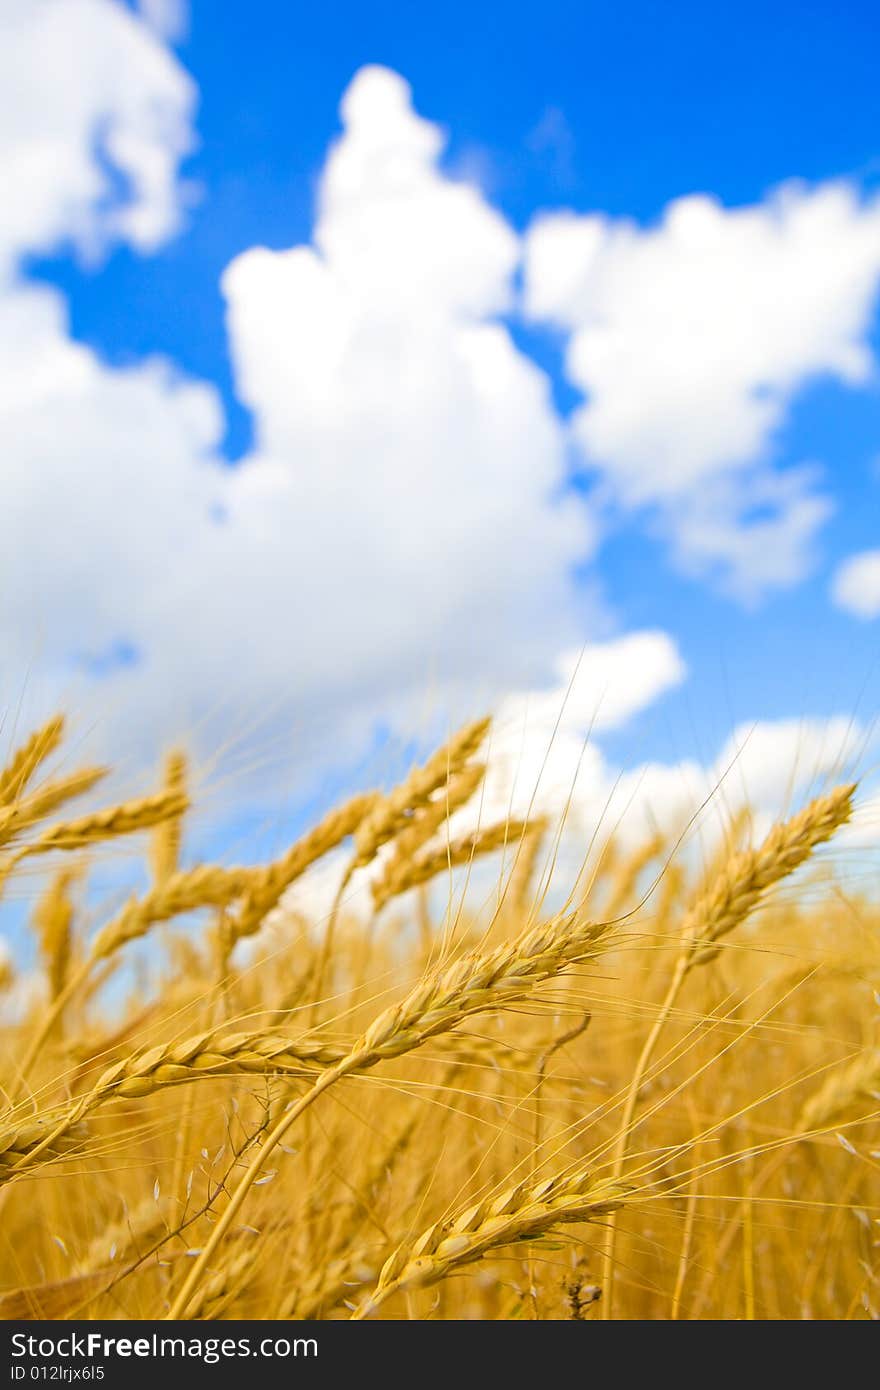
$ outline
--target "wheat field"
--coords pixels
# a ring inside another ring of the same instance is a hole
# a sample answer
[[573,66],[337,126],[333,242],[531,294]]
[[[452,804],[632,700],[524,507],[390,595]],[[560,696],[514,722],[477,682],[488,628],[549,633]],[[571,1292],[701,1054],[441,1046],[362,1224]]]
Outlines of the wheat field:
[[[170,753],[155,792],[85,814],[70,803],[99,785],[105,770],[52,771],[66,731],[59,716],[12,751],[0,778],[0,883],[7,905],[26,904],[40,972],[23,992],[12,959],[0,963],[0,1003],[10,1000],[0,1032],[0,1316],[7,1319],[827,1319],[880,1317],[880,908],[838,873],[834,838],[852,816],[857,786],[827,786],[759,837],[747,812],[731,817],[711,856],[689,856],[683,835],[657,835],[634,850],[598,836],[574,882],[559,883],[558,826],[543,819],[482,824],[458,834],[456,813],[479,797],[488,720],[466,726],[398,786],[353,797],[262,867],[193,862],[186,846],[193,780],[183,752]],[[137,891],[99,912],[87,890],[92,866],[121,845],[142,852],[148,870]],[[333,910],[313,920],[291,904],[291,889],[329,855],[342,864]]]

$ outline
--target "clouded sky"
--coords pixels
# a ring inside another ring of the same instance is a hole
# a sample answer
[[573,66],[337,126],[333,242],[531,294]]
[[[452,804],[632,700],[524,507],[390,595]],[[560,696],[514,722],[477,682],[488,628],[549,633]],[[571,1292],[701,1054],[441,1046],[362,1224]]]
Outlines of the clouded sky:
[[[530,795],[570,685],[545,784],[560,794],[589,727],[596,740],[582,766],[584,810],[599,813],[610,795],[664,806],[702,795],[745,742],[750,794],[771,804],[861,749],[876,707],[880,587],[880,126],[874,6],[585,4],[308,6],[269,0],[219,5],[206,0],[0,0],[0,629],[3,707],[38,712],[64,699],[97,745],[135,765],[184,733],[203,753],[265,737],[271,763],[246,794],[303,805],[359,780],[387,737],[407,747],[486,706],[519,732],[497,742]],[[510,780],[497,771],[497,800],[510,802]]]

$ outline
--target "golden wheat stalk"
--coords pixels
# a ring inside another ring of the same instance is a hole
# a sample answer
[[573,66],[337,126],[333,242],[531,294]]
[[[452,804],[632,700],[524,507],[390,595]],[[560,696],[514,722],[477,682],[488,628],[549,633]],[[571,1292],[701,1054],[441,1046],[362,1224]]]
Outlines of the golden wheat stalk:
[[658,833],[632,851],[629,856],[618,864],[610,889],[608,899],[603,909],[603,915],[610,920],[615,918],[629,905],[638,885],[640,877],[649,864],[662,852],[666,844],[666,837]]
[[[150,845],[150,861],[154,885],[160,885],[179,870],[182,835],[182,816],[172,816],[162,821],[154,830]],[[185,754],[180,750],[172,750],[165,759],[164,774],[164,791],[186,797],[187,791],[187,762]]]
[[105,1069],[91,1088],[64,1107],[37,1118],[27,1115],[20,1121],[9,1115],[0,1129],[0,1165],[18,1171],[39,1159],[46,1160],[64,1155],[71,1146],[70,1133],[74,1134],[78,1144],[86,1135],[81,1122],[109,1101],[147,1097],[167,1087],[221,1075],[296,1076],[310,1078],[346,1059],[349,1050],[343,1046],[258,1032],[225,1034],[209,1029],[177,1043],[158,1045],[122,1059]]
[[588,1169],[579,1169],[566,1176],[513,1185],[500,1195],[477,1202],[447,1221],[432,1224],[416,1238],[400,1245],[385,1263],[375,1287],[353,1315],[355,1321],[371,1315],[394,1293],[435,1284],[463,1265],[478,1260],[491,1251],[518,1241],[536,1238],[561,1225],[594,1221],[617,1210],[633,1192],[619,1183],[595,1181]]
[[507,821],[476,831],[413,859],[392,859],[381,876],[371,886],[374,905],[377,912],[394,897],[430,881],[445,871],[468,865],[476,858],[511,845],[517,845],[528,827],[525,821]]
[[485,774],[485,764],[471,764],[451,778],[444,791],[414,814],[407,826],[391,842],[392,854],[385,866],[390,870],[394,865],[403,863],[413,858],[434,836],[452,815],[469,801],[478,788]]
[[84,848],[99,842],[153,828],[166,820],[178,818],[189,808],[187,796],[177,792],[164,791],[97,811],[47,828],[36,841],[28,845],[20,852],[22,857],[56,851],[69,851]]
[[256,933],[268,913],[276,906],[287,889],[312,865],[353,834],[369,813],[375,801],[375,793],[365,793],[353,797],[343,806],[332,811],[312,830],[295,843],[285,855],[265,868],[255,871],[237,916],[227,919],[227,952],[238,940]]
[[826,796],[817,797],[792,819],[775,825],[759,848],[741,851],[733,855],[706,894],[692,907],[683,924],[682,935],[688,957],[689,967],[708,962],[718,954],[718,942],[730,933],[754,911],[769,888],[792,873],[809,858],[814,849],[831,838],[851,817],[855,783],[838,787]]
[[362,867],[371,861],[382,846],[407,829],[415,813],[424,808],[439,789],[445,786],[463,770],[466,764],[479,750],[491,725],[491,719],[484,718],[467,725],[459,731],[422,766],[414,769],[402,783],[385,796],[377,798],[370,814],[362,822],[355,837],[355,867]]
[[209,864],[174,873],[142,897],[131,899],[116,917],[99,931],[92,941],[90,956],[92,962],[107,958],[129,942],[144,935],[153,924],[171,919],[185,913],[208,907],[225,907],[247,891],[254,871],[240,868],[225,868]]
[[[421,767],[414,768],[404,781],[387,795],[374,794],[371,805],[355,832],[355,854],[341,878],[327,922],[315,974],[315,1007],[323,996],[325,979],[334,948],[336,923],[345,893],[356,870],[372,862],[382,847],[393,840],[397,850],[402,836],[409,836],[410,850],[397,853],[394,857],[398,870],[406,863],[414,845],[424,843],[432,825],[439,829],[451,812],[450,796],[460,806],[482,778],[486,769],[468,770],[468,761],[478,750],[490,726],[488,718],[466,726],[456,734]],[[314,1024],[314,1008],[310,1019]]]
[[258,1252],[246,1245],[243,1249],[237,1252],[207,1279],[196,1294],[190,1317],[199,1320],[211,1320],[220,1310],[230,1296],[240,1293],[255,1275]]
[[[851,817],[855,784],[847,784],[815,799],[790,820],[775,825],[758,848],[735,853],[721,871],[712,887],[698,899],[686,916],[682,928],[682,946],[666,994],[640,1054],[624,1100],[621,1124],[614,1150],[612,1178],[621,1179],[641,1088],[660,1036],[674,1008],[689,972],[696,966],[710,962],[719,953],[719,942],[742,923],[758,905],[768,890],[799,868],[819,845],[828,841]],[[616,1219],[612,1216],[608,1226],[604,1257],[608,1292],[602,1304],[603,1318],[612,1317],[616,1236]]]
[[400,1003],[383,1011],[357,1040],[348,1056],[322,1073],[307,1093],[278,1120],[247,1167],[203,1250],[195,1261],[168,1314],[170,1321],[185,1316],[193,1293],[268,1158],[291,1127],[329,1088],[346,1076],[364,1072],[382,1060],[399,1057],[422,1046],[430,1038],[452,1030],[464,1019],[528,998],[538,986],[573,965],[593,959],[599,951],[609,927],[584,920],[576,912],[530,928],[514,940],[485,953],[471,953],[450,964],[443,963],[427,974]]
[[[88,768],[44,784],[35,792],[0,811],[0,845],[6,844],[31,828],[66,802],[84,794],[107,774],[107,768]],[[33,851],[31,845],[16,851],[15,860],[23,858]]]
[[523,922],[535,912],[536,878],[539,860],[548,828],[548,821],[544,816],[529,822],[522,835],[517,850],[506,896],[507,909],[514,922]]
[[64,718],[59,715],[48,720],[46,724],[32,734],[15,752],[0,774],[0,808],[17,801],[40,766],[51,754],[61,741],[64,729]]
[[61,995],[67,983],[71,952],[71,931],[74,914],[74,907],[70,894],[70,888],[77,876],[76,870],[65,868],[54,875],[45,891],[37,902],[32,918],[32,923],[38,935],[40,950],[49,984],[49,998],[52,1003]]
[[41,1021],[19,1066],[19,1080],[25,1081],[43,1045],[69,1001],[86,982],[94,966],[100,961],[109,959],[125,944],[142,936],[156,922],[168,920],[183,913],[211,906],[224,906],[242,893],[249,882],[251,870],[225,869],[211,865],[204,865],[175,875],[140,899],[132,899],[113,920],[99,930],[92,942],[90,951],[82,965],[68,980]]
[[90,1092],[83,1097],[86,1112],[108,1099],[123,1097],[145,1097],[166,1086],[188,1082],[215,1074],[268,1076],[279,1074],[311,1075],[342,1060],[348,1052],[344,1046],[259,1032],[222,1033],[215,1030],[207,1030],[181,1042],[159,1045],[115,1063],[104,1071]]

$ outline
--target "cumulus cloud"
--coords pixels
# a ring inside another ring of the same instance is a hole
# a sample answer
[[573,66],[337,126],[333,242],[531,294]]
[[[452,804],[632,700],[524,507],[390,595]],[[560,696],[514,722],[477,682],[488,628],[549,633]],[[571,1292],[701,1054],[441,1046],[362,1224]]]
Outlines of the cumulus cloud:
[[587,644],[583,649],[567,653],[557,661],[556,680],[547,688],[511,693],[501,701],[495,712],[488,770],[481,802],[483,813],[493,820],[509,813],[522,817],[529,813],[558,815],[574,789],[578,796],[585,786],[604,784],[604,760],[599,750],[602,733],[617,729],[685,679],[686,668],[674,640],[662,631],[645,631],[604,642]]
[[619,728],[685,680],[686,666],[671,636],[654,630],[586,646],[578,658],[561,662],[558,681],[552,688],[506,696],[497,709],[480,815],[490,820],[505,815],[546,814],[553,822],[567,805],[570,827],[583,846],[598,831],[601,839],[612,833],[634,845],[656,830],[679,831],[707,804],[709,809],[699,817],[702,828],[720,829],[737,806],[750,806],[758,832],[829,775],[840,774],[859,759],[864,747],[865,731],[848,716],[761,721],[736,727],[709,764],[691,761],[638,763],[623,767],[603,750],[603,733]]
[[44,251],[68,240],[90,255],[111,239],[123,239],[143,251],[153,250],[179,225],[182,207],[178,165],[193,144],[192,117],[197,96],[194,83],[157,38],[138,19],[112,0],[0,0],[0,183],[4,194],[0,211],[0,275],[8,275],[22,251]]
[[[512,230],[473,188],[448,180],[438,169],[441,132],[415,114],[403,79],[375,67],[359,73],[342,103],[343,132],[322,175],[313,243],[278,253],[255,248],[231,264],[223,279],[237,388],[255,414],[256,449],[234,470],[216,461],[221,416],[212,390],[180,379],[166,362],[111,371],[69,338],[62,300],[55,291],[14,281],[0,298],[0,356],[5,366],[0,426],[5,502],[0,524],[8,588],[0,625],[10,670],[34,669],[46,703],[61,694],[90,713],[101,737],[130,755],[194,726],[222,706],[232,729],[247,731],[281,711],[299,766],[315,768],[361,751],[375,720],[405,721],[433,687],[435,706],[457,716],[540,674],[583,630],[570,571],[591,552],[592,534],[586,507],[562,493],[566,442],[544,378],[495,318],[510,302],[519,246]],[[153,113],[173,88],[183,102],[190,83],[168,51],[152,65],[156,41],[144,25],[111,5],[76,0],[79,17],[114,75],[112,88],[81,97],[80,124],[71,136],[59,107],[46,137],[50,145],[72,140],[84,175],[69,198],[28,219],[13,239],[18,250],[82,231],[142,243],[145,227],[168,235],[177,137],[143,164],[164,176],[140,180],[138,209],[105,206],[100,160],[91,168],[94,128],[127,129],[137,87]],[[26,66],[44,74],[68,24],[66,6],[45,6]]]
[[189,27],[189,0],[137,0],[137,8],[147,24],[162,38],[169,42],[176,42],[185,37]]
[[880,550],[869,550],[851,556],[839,566],[833,578],[831,592],[834,603],[843,610],[861,619],[870,620],[880,616]]
[[817,470],[806,464],[780,471],[774,464],[774,447],[796,392],[821,375],[854,387],[865,384],[873,365],[867,336],[880,275],[880,199],[862,201],[850,186],[837,182],[810,189],[792,185],[776,190],[760,205],[729,210],[705,195],[672,202],[656,228],[596,215],[552,214],[537,220],[527,237],[525,306],[532,317],[553,322],[568,333],[567,372],[587,396],[572,425],[589,465],[599,469],[612,498],[625,509],[646,513],[669,539],[679,563],[692,573],[713,575],[747,600],[800,579],[811,565],[814,537],[831,509]]

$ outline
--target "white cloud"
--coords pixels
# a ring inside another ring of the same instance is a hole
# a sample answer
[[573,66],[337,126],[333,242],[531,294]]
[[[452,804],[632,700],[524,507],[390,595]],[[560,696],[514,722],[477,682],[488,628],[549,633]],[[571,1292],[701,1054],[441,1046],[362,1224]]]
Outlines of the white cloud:
[[833,578],[831,591],[834,603],[843,610],[859,618],[869,620],[880,616],[880,550],[869,550],[851,556],[839,566]]
[[795,393],[818,376],[829,375],[853,387],[866,383],[873,366],[867,336],[880,276],[880,198],[861,202],[852,188],[840,182],[810,190],[793,185],[779,189],[758,206],[727,210],[705,195],[672,202],[657,228],[595,215],[554,214],[537,220],[527,239],[526,310],[532,317],[552,321],[569,333],[567,371],[588,398],[574,419],[574,433],[590,463],[600,469],[612,498],[626,509],[646,509],[688,571],[712,574],[746,598],[798,581],[811,565],[814,536],[831,509],[814,468],[777,470],[772,462],[775,442]]
[[857,722],[847,717],[761,721],[736,727],[711,762],[644,763],[622,768],[603,751],[603,733],[620,727],[684,680],[686,669],[674,641],[663,632],[641,632],[586,647],[576,669],[570,660],[561,664],[558,683],[550,689],[509,695],[497,709],[481,811],[484,821],[532,812],[556,820],[567,803],[570,834],[582,854],[595,833],[600,844],[612,832],[634,845],[658,828],[665,832],[679,830],[708,803],[700,818],[700,834],[714,835],[739,805],[753,808],[757,834],[826,778],[844,774],[863,753],[865,734]]
[[[434,724],[499,705],[486,809],[530,801],[556,811],[581,758],[573,812],[581,827],[628,812],[633,828],[691,805],[713,785],[718,770],[688,763],[618,773],[587,734],[615,729],[684,679],[683,659],[666,633],[644,633],[587,647],[572,681],[576,657],[561,658],[552,690],[541,681],[561,652],[572,652],[588,621],[570,574],[596,544],[590,513],[563,489],[567,441],[542,374],[516,347],[496,315],[511,305],[519,248],[514,232],[474,189],[446,178],[439,170],[440,132],[414,114],[405,82],[381,68],[359,73],[342,103],[343,131],[323,171],[313,243],[280,252],[256,248],[237,258],[222,279],[237,390],[255,414],[255,451],[233,470],[218,463],[221,412],[212,389],[182,380],[166,362],[113,371],[71,338],[61,295],[15,277],[20,255],[72,237],[86,250],[116,238],[146,251],[179,224],[179,160],[192,141],[193,87],[181,66],[142,21],[108,0],[45,0],[32,6],[0,0],[0,74],[26,67],[33,85],[0,135],[0,173],[16,196],[0,213],[0,419],[3,706],[16,705],[24,670],[33,705],[69,704],[112,754],[131,760],[198,729],[204,751],[277,720],[286,742],[273,744],[274,767],[254,774],[255,795],[267,802],[295,763],[301,776],[360,754],[377,719],[412,733],[431,694]],[[793,573],[811,527],[811,484],[802,481],[803,514],[786,492],[782,498],[795,540],[753,530],[730,539],[727,563]],[[114,201],[94,140],[103,131],[104,152],[133,183],[129,201]],[[791,478],[766,471],[760,500],[772,505]],[[736,490],[740,473],[718,467],[703,483]],[[66,58],[87,40],[83,75]]]
[[[566,443],[543,377],[493,318],[511,299],[518,240],[476,190],[447,180],[437,168],[441,134],[411,111],[406,83],[382,69],[359,74],[342,103],[344,130],[322,177],[314,244],[279,253],[255,248],[231,264],[223,280],[237,388],[256,416],[256,451],[234,470],[215,461],[221,417],[212,391],[179,380],[161,361],[112,372],[70,338],[57,293],[17,283],[0,298],[0,360],[9,365],[0,396],[0,452],[5,502],[0,527],[7,596],[0,619],[8,672],[30,669],[45,704],[63,693],[97,725],[101,737],[129,755],[202,724],[204,743],[277,720],[297,766],[314,768],[361,751],[373,719],[416,722],[433,682],[435,709],[464,715],[510,686],[535,679],[582,631],[570,571],[593,545],[584,504],[559,497]],[[97,166],[75,200],[32,220],[17,244],[62,236],[89,222],[106,235],[138,237],[136,226],[91,205],[101,198]],[[94,42],[108,41],[104,61],[121,64],[113,94],[144,85],[140,54],[119,49],[116,11],[93,3]],[[91,168],[87,134],[110,98],[97,91],[92,112],[83,107],[74,161]],[[170,230],[164,194],[143,204],[143,221]],[[155,70],[157,104],[178,67],[166,52]],[[151,56],[156,41],[125,15]],[[213,712],[227,724],[204,732],[203,720]],[[172,140],[163,190],[173,186]]]
[[70,238],[86,253],[94,253],[107,239],[122,238],[143,251],[151,251],[179,225],[182,193],[177,180],[178,164],[193,142],[191,123],[196,94],[193,82],[167,50],[138,19],[112,0],[0,0],[0,187],[0,275],[7,274],[22,251],[45,251]]
[[145,22],[163,39],[171,43],[179,41],[185,37],[189,27],[189,0],[137,0],[137,7]]
[[633,716],[684,680],[685,666],[676,645],[666,633],[649,631],[586,646],[580,651],[572,651],[557,662],[557,678],[552,687],[511,694],[501,701],[495,715],[483,807],[490,820],[505,816],[509,807],[513,816],[525,816],[531,809],[556,816],[565,805],[579,764],[578,788],[604,781],[604,762],[594,738],[626,724]]

